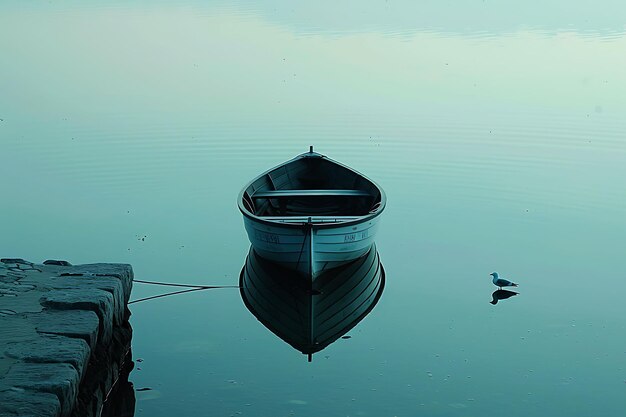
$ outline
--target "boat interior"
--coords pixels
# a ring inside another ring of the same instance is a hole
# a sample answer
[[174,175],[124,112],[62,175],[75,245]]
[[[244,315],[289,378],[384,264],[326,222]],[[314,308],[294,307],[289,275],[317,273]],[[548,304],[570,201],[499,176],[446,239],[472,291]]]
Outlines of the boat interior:
[[260,217],[284,218],[314,216],[318,219],[329,217],[361,216],[376,212],[381,204],[381,194],[377,186],[365,177],[316,153],[312,153],[311,156],[302,156],[286,164],[280,166],[259,177],[249,185],[243,193],[242,202],[245,208],[253,214]]

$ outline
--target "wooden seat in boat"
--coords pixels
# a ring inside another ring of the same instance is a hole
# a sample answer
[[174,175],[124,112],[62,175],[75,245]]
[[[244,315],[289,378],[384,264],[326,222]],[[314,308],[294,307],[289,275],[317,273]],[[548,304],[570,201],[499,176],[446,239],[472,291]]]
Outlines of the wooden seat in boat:
[[280,199],[291,198],[314,197],[364,197],[371,196],[371,194],[365,191],[359,190],[329,189],[299,189],[295,190],[276,190],[255,192],[251,197],[254,199],[266,198],[276,198]]

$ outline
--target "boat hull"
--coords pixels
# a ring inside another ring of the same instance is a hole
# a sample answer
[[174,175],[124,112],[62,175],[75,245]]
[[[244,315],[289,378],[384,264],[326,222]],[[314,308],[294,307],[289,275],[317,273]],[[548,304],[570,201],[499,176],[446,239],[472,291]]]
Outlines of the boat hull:
[[306,223],[299,227],[293,227],[293,225],[269,224],[265,222],[259,222],[252,218],[244,217],[244,225],[250,241],[255,251],[262,257],[305,275],[310,275],[313,280],[327,270],[341,266],[366,254],[374,244],[380,217],[371,218],[361,222],[347,224],[337,223],[332,225],[315,223],[313,217],[311,223]]

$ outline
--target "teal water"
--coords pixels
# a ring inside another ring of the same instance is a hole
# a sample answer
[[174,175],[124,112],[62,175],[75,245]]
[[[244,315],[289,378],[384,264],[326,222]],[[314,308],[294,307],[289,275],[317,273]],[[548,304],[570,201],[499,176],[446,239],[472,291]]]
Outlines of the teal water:
[[[363,172],[383,186],[389,199],[376,243],[388,277],[383,296],[370,314],[343,338],[316,354],[311,362],[268,330],[247,311],[236,288],[203,291],[132,304],[133,354],[139,361],[130,377],[136,388],[153,388],[138,392],[135,415],[298,416],[556,416],[622,415],[626,391],[625,270],[626,80],[625,5],[616,1],[562,1],[500,2],[468,0],[454,3],[397,1],[329,3],[303,7],[284,2],[36,2],[4,1],[0,7],[0,173],[2,180],[0,255],[39,261],[54,258],[78,262],[125,262],[133,265],[137,279],[212,285],[236,285],[249,247],[235,199],[242,186],[258,173],[314,146],[316,150]],[[520,295],[491,306],[492,271],[520,283]],[[134,299],[159,294],[158,288],[135,285]]]

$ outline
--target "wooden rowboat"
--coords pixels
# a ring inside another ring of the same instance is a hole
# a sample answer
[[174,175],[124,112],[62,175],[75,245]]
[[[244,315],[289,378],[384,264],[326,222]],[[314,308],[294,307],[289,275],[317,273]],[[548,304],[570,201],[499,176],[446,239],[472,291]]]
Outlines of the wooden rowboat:
[[380,216],[386,205],[385,192],[374,182],[351,168],[313,151],[312,146],[309,152],[300,155],[258,176],[245,186],[238,196],[238,206],[244,217],[244,224],[252,246],[260,256],[306,275],[313,280],[324,271],[337,267],[360,257],[367,253],[374,242]]
[[240,276],[240,293],[243,301],[249,311],[269,330],[296,349],[307,355],[310,361],[313,353],[320,351],[344,335],[370,313],[381,297],[385,283],[385,273],[374,244],[366,255],[352,262],[323,273],[314,281],[304,278],[298,273],[261,257],[251,248]]

